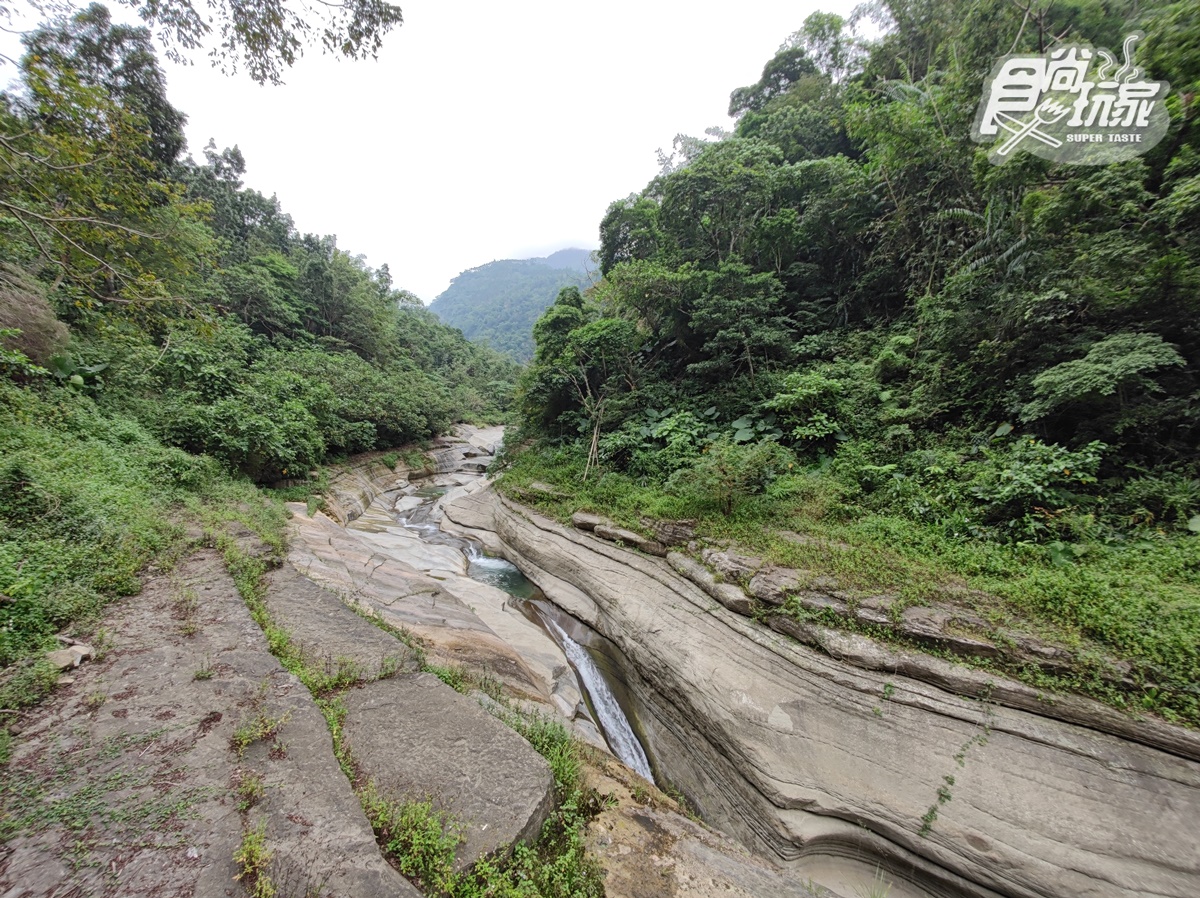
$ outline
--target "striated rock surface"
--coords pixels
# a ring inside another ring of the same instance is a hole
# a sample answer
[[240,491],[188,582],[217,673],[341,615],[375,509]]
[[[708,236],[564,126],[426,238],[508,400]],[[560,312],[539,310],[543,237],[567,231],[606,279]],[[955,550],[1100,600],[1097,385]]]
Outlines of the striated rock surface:
[[[508,556],[556,602],[617,643],[636,673],[640,723],[666,776],[721,828],[795,866],[796,877],[821,876],[838,883],[843,895],[871,888],[871,864],[886,872],[895,895],[1109,898],[1200,895],[1200,841],[1194,836],[1200,810],[1200,742],[1195,733],[1160,723],[1137,722],[1085,698],[1040,696],[1027,686],[916,653],[893,651],[868,639],[777,615],[769,621],[787,636],[732,612],[666,561],[630,551],[508,503],[493,493],[478,493],[449,504],[445,514],[465,530],[494,531]],[[725,552],[730,571],[749,583],[763,566]]]

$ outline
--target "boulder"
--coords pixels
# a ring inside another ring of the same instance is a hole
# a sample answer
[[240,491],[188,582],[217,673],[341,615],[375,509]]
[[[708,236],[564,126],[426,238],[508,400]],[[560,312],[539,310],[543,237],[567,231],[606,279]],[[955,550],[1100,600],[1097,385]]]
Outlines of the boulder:
[[350,691],[342,699],[347,712],[343,732],[356,763],[384,797],[396,800],[432,801],[438,809],[449,812],[462,822],[464,839],[456,853],[456,865],[460,870],[491,854],[506,852],[515,841],[535,839],[553,807],[554,781],[548,764],[523,738],[480,707],[475,700],[459,694],[431,674],[409,674]]

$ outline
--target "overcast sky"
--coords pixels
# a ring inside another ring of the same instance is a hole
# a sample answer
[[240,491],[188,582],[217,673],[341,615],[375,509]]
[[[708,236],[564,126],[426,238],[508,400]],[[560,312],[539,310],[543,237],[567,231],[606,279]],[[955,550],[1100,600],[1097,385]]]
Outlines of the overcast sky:
[[565,246],[597,247],[599,222],[609,202],[640,190],[657,171],[655,149],[668,148],[677,132],[700,135],[710,126],[732,126],[726,114],[730,90],[755,81],[780,44],[816,9],[848,15],[858,0],[744,1],[720,6],[675,0],[609,0],[591,3],[476,0],[399,0],[406,22],[387,37],[378,62],[341,62],[313,50],[288,73],[284,87],[257,86],[244,76],[223,76],[200,55],[192,68],[164,62],[170,100],[188,115],[188,148],[198,160],[210,136],[220,148],[237,144],[247,159],[246,185],[279,198],[302,232],[336,233],[340,248],[365,255],[372,266],[389,263],[396,286],[410,290],[429,303],[460,271],[498,259],[543,255]]

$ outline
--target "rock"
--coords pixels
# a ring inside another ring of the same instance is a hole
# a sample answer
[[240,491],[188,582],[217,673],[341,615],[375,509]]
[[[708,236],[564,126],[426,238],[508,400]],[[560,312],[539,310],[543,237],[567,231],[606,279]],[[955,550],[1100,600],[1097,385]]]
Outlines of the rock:
[[727,580],[733,582],[749,582],[763,566],[762,559],[726,550],[706,549],[702,553],[702,557],[705,562]]
[[402,496],[396,500],[393,507],[396,512],[402,514],[413,510],[424,504],[425,500],[416,496]]
[[748,590],[754,597],[767,604],[778,606],[783,605],[790,593],[798,592],[801,588],[801,583],[795,572],[785,568],[769,567],[758,571],[749,581]]
[[649,554],[662,557],[666,555],[666,547],[656,541],[650,540],[635,532],[605,523],[600,523],[591,528],[595,535],[611,542],[621,543],[640,550]]
[[710,572],[702,565],[682,553],[669,551],[666,557],[671,567],[697,585],[726,608],[736,613],[749,616],[753,611],[753,602],[740,587],[727,583],[718,583]]
[[601,516],[582,512],[577,512],[572,515],[572,523],[576,528],[587,531],[594,531],[597,526],[611,526],[611,521]]
[[[328,727],[307,689],[270,654],[266,637],[252,618],[216,550],[206,548],[180,561],[170,576],[149,581],[141,593],[114,604],[105,623],[113,638],[112,662],[80,668],[77,688],[40,706],[37,719],[12,743],[13,755],[3,774],[21,783],[42,764],[52,765],[58,801],[78,794],[92,797],[75,811],[73,837],[65,840],[59,827],[24,829],[6,842],[0,869],[0,895],[174,895],[223,896],[243,893],[234,856],[247,826],[263,823],[273,857],[270,872],[281,894],[343,896],[359,898],[419,898],[419,893],[381,857],[368,820],[333,754]],[[162,610],[182,587],[202,593],[202,629],[185,638],[164,627]],[[274,736],[251,741],[240,754],[230,746],[236,729],[260,712],[274,724]],[[250,771],[263,781],[262,796],[244,815],[237,812],[230,785]],[[95,713],[94,698],[105,695],[104,713]],[[194,674],[207,666],[213,676],[198,681]],[[79,865],[80,852],[86,852],[88,864]]]
[[856,607],[852,610],[852,615],[859,624],[887,629],[891,629],[893,622],[888,612],[880,608],[864,604]]
[[642,524],[653,532],[657,541],[668,547],[685,546],[696,537],[694,520],[658,520],[646,518],[642,518]]
[[342,671],[373,679],[385,670],[414,671],[419,669],[419,659],[413,650],[398,639],[358,615],[337,596],[300,574],[289,564],[267,575],[264,601],[274,620],[284,622],[294,645],[309,665],[332,675]]
[[60,670],[70,669],[78,666],[82,659],[68,648],[49,652],[46,656],[48,661]]
[[343,699],[347,712],[343,730],[356,762],[384,796],[400,800],[434,799],[436,806],[453,814],[464,823],[464,840],[456,853],[456,866],[462,870],[488,854],[506,851],[515,841],[535,839],[552,808],[554,783],[548,764],[526,741],[479,706],[473,699],[460,695],[430,674],[409,674],[348,692]]
[[[850,857],[929,894],[964,896],[1188,898],[1200,893],[1200,852],[1192,823],[1200,817],[1200,736],[1157,721],[1136,721],[1098,703],[1072,696],[1042,697],[1034,688],[918,653],[899,651],[861,635],[774,615],[768,628],[724,609],[670,562],[632,552],[493,497],[491,517],[510,557],[524,569],[548,572],[543,588],[566,608],[584,594],[593,607],[590,624],[615,643],[639,674],[639,721],[665,776],[698,804],[704,816],[738,838],[787,862],[795,879],[851,876]],[[762,566],[728,551],[705,553],[725,576],[753,577]],[[843,895],[871,889],[870,868],[863,879],[849,880]],[[928,833],[921,835],[921,821],[932,805],[939,813]],[[949,789],[954,800],[939,806],[938,789]],[[559,597],[555,581],[571,587]],[[859,608],[886,615],[864,601]]]
[[95,652],[91,646],[79,643],[76,643],[68,648],[68,651],[72,653],[77,659],[74,666],[78,666],[83,661],[93,659]]
[[847,604],[842,600],[824,593],[805,590],[792,595],[801,608],[807,611],[817,613],[829,611],[841,617],[849,616],[849,610]]

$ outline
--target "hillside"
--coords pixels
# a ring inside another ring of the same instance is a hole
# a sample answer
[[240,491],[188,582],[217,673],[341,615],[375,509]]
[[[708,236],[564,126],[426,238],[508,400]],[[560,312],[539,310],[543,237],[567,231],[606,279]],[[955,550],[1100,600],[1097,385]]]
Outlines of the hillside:
[[590,283],[588,272],[594,268],[589,251],[575,248],[561,250],[543,258],[495,261],[463,272],[428,307],[447,325],[460,329],[469,340],[488,343],[495,350],[506,353],[520,361],[527,361],[532,357],[534,348],[532,329],[534,322],[553,302],[559,290],[567,286],[583,287]]

